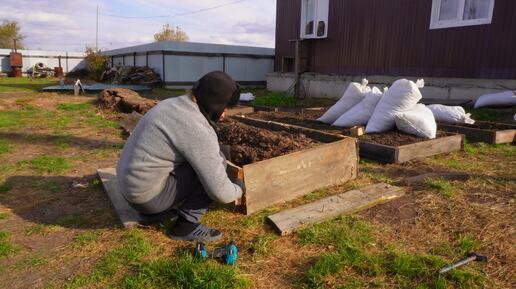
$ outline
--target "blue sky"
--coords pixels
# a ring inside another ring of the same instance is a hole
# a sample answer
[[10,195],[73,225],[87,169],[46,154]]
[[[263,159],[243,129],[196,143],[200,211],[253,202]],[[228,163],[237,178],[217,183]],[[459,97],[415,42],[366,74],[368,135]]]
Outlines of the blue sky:
[[[95,36],[96,8],[99,4],[99,47],[104,50],[153,42],[153,34],[161,30],[162,26],[167,23],[180,27],[189,35],[192,42],[199,42],[274,47],[275,17],[276,0],[197,0],[193,1],[177,0],[135,0],[131,1],[109,0],[100,1],[72,0],[35,0],[31,1],[17,0],[2,0],[0,12],[0,20],[15,20],[19,22],[22,34],[26,36],[24,42],[27,48],[34,49],[72,51],[83,51],[86,45],[95,46]],[[153,17],[151,18],[121,18],[107,15],[130,17]],[[210,10],[197,12],[204,9]]]

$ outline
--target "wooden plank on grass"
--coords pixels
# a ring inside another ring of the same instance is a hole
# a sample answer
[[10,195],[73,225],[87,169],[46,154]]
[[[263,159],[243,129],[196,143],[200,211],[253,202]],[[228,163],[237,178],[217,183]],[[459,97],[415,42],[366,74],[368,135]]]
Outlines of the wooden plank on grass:
[[341,184],[357,176],[358,168],[357,141],[352,138],[345,138],[339,141],[314,147],[309,149],[243,166],[246,189],[246,213],[250,214],[275,204],[291,200],[323,187]]
[[104,188],[109,197],[117,215],[123,227],[128,228],[136,226],[136,225],[148,222],[148,219],[141,215],[136,210],[132,208],[122,195],[118,187],[118,183],[115,168],[106,168],[104,169],[98,169],[97,173],[99,177],[102,182]]
[[386,202],[404,195],[404,190],[399,187],[393,186],[383,183],[379,183],[360,189],[350,191],[340,194],[332,196],[298,207],[285,210],[268,217],[268,221],[273,225],[278,234],[285,235],[293,232],[305,226],[331,219],[343,214],[348,214]]
[[120,125],[124,130],[124,131],[130,135],[133,131],[142,117],[143,117],[143,115],[135,111],[132,112],[132,113],[128,115],[119,123]]

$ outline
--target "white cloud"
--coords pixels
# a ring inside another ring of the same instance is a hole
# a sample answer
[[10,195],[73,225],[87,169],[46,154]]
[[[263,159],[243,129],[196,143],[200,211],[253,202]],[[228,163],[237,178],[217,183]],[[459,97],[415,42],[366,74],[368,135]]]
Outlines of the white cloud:
[[[161,30],[162,25],[166,23],[179,26],[189,35],[191,41],[216,43],[273,47],[274,43],[275,12],[276,0],[249,0],[219,8],[185,16],[142,19],[115,18],[102,15],[109,14],[140,16],[161,15],[185,13],[233,2],[232,0],[199,0],[193,1],[171,0],[136,0],[132,1],[112,0],[99,1],[101,15],[99,19],[99,45],[103,50],[146,43],[153,41],[153,34]],[[22,32],[26,37],[25,43],[28,48],[35,49],[82,51],[86,45],[94,46],[95,40],[96,2],[83,0],[68,1],[64,0],[17,1],[13,0],[3,0],[3,8],[0,12],[0,19],[17,20],[20,24]]]

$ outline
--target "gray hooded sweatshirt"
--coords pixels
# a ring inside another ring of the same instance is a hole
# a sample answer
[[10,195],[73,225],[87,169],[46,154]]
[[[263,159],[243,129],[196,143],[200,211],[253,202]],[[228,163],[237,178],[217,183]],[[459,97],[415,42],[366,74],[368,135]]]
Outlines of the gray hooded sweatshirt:
[[176,167],[186,163],[190,164],[195,171],[209,197],[213,200],[220,203],[230,203],[242,196],[242,189],[230,181],[226,172],[226,160],[220,149],[216,133],[202,114],[190,95],[177,96],[160,102],[141,119],[125,145],[117,166],[117,175],[120,190],[128,201],[135,204],[145,204],[163,191],[170,189],[170,175]]

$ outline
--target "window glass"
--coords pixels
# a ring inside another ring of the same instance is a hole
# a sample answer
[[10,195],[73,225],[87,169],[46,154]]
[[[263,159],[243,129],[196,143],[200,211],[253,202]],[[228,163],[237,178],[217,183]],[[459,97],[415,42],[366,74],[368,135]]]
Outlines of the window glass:
[[310,35],[314,33],[315,16],[316,0],[306,0],[306,16],[305,21],[306,19],[306,25],[305,34]]
[[475,19],[484,19],[489,17],[490,0],[465,0],[464,14],[463,18],[464,20]]
[[440,9],[439,20],[455,20],[458,18],[459,4],[459,0],[441,0],[441,5]]

